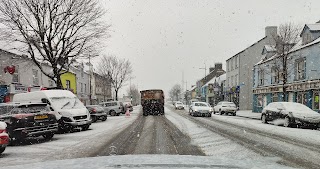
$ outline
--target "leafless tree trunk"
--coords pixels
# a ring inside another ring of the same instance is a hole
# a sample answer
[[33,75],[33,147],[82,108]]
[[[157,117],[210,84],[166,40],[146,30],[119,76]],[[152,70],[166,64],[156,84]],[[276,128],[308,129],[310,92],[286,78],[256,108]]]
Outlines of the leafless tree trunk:
[[178,101],[179,99],[179,97],[182,91],[182,89],[181,85],[177,84],[175,85],[171,88],[171,89],[169,93],[170,96],[173,101]]
[[103,57],[102,57],[98,65],[98,70],[100,75],[101,74],[105,78],[110,80],[111,85],[115,92],[115,99],[118,100],[118,93],[119,91],[125,84],[130,78],[130,76],[132,73],[132,67],[130,61],[129,61],[125,59],[118,59],[117,57],[113,56],[105,56]]
[[[0,9],[1,13],[0,20],[5,27],[1,32],[4,39],[21,52],[26,53],[39,68],[41,72],[56,82],[58,88],[62,88],[60,76],[69,70],[70,64],[79,57],[84,56],[97,45],[97,39],[105,36],[107,27],[102,23],[100,19],[104,12],[98,3],[98,0],[2,0],[0,3]],[[53,67],[51,71],[44,71],[41,62]]]
[[301,27],[292,23],[287,23],[279,26],[279,30],[277,35],[273,37],[275,41],[276,45],[275,47],[276,49],[276,53],[277,57],[273,60],[272,67],[279,76],[279,81],[282,81],[282,95],[283,99],[281,100],[286,100],[287,92],[287,85],[288,79],[291,75],[293,71],[288,69],[293,66],[289,65],[292,64],[291,58],[289,57],[290,53],[289,53],[293,46],[299,41],[300,37],[299,34],[300,36]]

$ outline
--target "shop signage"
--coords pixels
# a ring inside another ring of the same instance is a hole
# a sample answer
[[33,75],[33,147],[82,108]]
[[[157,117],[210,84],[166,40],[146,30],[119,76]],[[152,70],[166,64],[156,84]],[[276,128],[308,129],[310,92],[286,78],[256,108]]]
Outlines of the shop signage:
[[9,89],[9,93],[13,94],[22,93],[28,92],[28,88],[26,86],[19,84],[10,84]]

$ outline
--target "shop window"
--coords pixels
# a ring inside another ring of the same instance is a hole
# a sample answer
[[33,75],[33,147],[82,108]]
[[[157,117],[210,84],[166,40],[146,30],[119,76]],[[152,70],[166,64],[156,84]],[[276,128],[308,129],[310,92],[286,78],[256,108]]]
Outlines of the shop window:
[[298,93],[297,96],[297,102],[305,105],[307,104],[307,100],[306,93]]
[[38,73],[39,75],[38,70],[34,69],[33,70],[32,68],[33,78],[33,85],[39,85],[39,78]]
[[313,109],[318,110],[319,110],[319,92],[314,92],[313,97]]
[[278,94],[276,92],[274,95],[273,93],[272,100],[274,102],[278,102]]
[[66,80],[66,88],[69,89],[71,88],[71,84],[70,80]]
[[15,83],[19,83],[19,66],[15,66],[15,71],[12,75],[12,82]]
[[257,107],[263,107],[263,95],[259,95],[257,99]]

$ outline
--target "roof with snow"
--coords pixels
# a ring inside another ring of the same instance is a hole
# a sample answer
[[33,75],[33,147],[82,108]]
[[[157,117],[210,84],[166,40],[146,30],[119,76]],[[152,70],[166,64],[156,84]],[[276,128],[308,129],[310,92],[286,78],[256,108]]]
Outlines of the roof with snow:
[[272,52],[276,51],[275,45],[265,45],[264,48],[267,52]]
[[303,33],[304,33],[307,28],[312,32],[315,32],[320,31],[320,23],[316,23],[314,24],[305,24],[305,25],[300,35],[300,37],[301,37]]
[[220,85],[222,82],[222,81],[226,80],[226,74],[227,73],[223,74],[217,77],[212,78],[211,80],[204,85],[202,86],[209,86],[207,85],[212,84],[216,82]]

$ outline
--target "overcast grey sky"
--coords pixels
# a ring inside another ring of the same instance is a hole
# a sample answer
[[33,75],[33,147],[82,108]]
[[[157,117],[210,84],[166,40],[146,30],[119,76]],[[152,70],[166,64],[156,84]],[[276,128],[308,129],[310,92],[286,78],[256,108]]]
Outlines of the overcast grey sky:
[[213,66],[215,62],[222,62],[225,69],[225,60],[249,46],[260,39],[264,37],[264,30],[266,26],[277,26],[282,23],[293,22],[298,24],[313,23],[320,20],[319,10],[320,4],[320,0],[306,0],[308,1],[297,0],[209,0],[102,0],[103,5],[108,11],[105,17],[106,23],[111,24],[110,33],[111,37],[105,41],[106,47],[102,52],[106,54],[113,54],[119,57],[129,59],[132,63],[134,71],[134,78],[131,83],[138,85],[139,89],[159,88],[168,92],[173,85],[178,83],[181,84],[182,78],[182,72],[184,72],[184,78],[188,85],[188,88],[204,75],[204,70],[198,69],[206,63],[207,67]]

